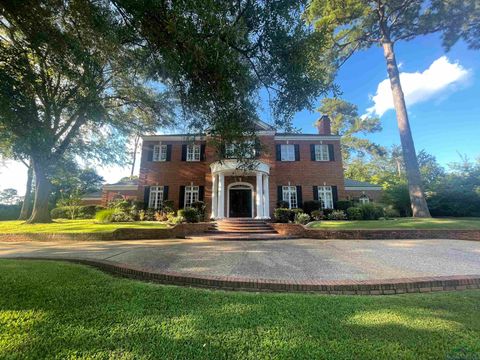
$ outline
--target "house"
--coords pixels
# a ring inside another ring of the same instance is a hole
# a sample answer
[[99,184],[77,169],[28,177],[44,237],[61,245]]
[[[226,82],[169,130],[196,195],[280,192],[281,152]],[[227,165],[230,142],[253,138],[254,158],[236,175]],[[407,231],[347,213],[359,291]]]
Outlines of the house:
[[138,183],[121,183],[106,185],[103,190],[102,202],[106,203],[116,198],[125,198],[141,200],[150,208],[158,208],[163,200],[171,200],[176,208],[190,207],[196,201],[204,201],[209,215],[214,219],[233,217],[244,217],[264,219],[271,218],[278,203],[283,200],[285,206],[292,208],[301,207],[304,201],[315,200],[322,200],[325,208],[333,208],[338,200],[355,199],[364,202],[378,199],[381,190],[378,186],[344,179],[340,143],[340,136],[331,134],[330,119],[324,115],[318,122],[316,134],[280,133],[264,122],[257,122],[256,133],[260,143],[252,155],[252,165],[246,168],[237,160],[227,155],[235,149],[236,144],[225,144],[224,158],[219,159],[214,147],[210,145],[208,135],[177,134],[165,135],[149,135],[143,137],[140,171]]

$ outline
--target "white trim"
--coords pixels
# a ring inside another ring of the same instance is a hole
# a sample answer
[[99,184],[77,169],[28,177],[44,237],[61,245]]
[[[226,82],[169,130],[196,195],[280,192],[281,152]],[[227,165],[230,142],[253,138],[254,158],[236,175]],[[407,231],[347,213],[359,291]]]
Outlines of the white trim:
[[227,186],[227,212],[226,217],[229,218],[230,216],[230,190],[232,186],[242,185],[246,188],[251,191],[251,198],[252,196],[251,203],[251,217],[249,218],[253,218],[254,212],[254,205],[255,201],[254,188],[252,184],[245,182],[234,182],[236,183],[232,183]]
[[111,184],[113,185],[104,185],[103,188],[105,190],[138,190],[138,185],[115,185]]
[[323,135],[275,135],[274,140],[280,141],[283,140],[290,140],[299,141],[303,140],[308,141],[331,140],[340,140],[341,137],[337,135],[329,135],[331,136]]
[[142,136],[143,141],[205,141],[205,136],[201,135],[195,136],[197,135],[176,135],[173,134],[169,135],[148,135]]
[[[217,161],[210,164],[212,174],[217,174],[236,171],[240,170],[240,164],[238,160],[232,159]],[[248,170],[247,172],[259,172],[269,174],[270,166],[265,163],[261,161],[256,160],[256,167]]]
[[350,187],[345,187],[345,190],[349,191],[367,191],[371,190],[376,191],[381,191],[382,189],[383,188],[379,186],[377,187],[365,187],[357,186],[354,186]]

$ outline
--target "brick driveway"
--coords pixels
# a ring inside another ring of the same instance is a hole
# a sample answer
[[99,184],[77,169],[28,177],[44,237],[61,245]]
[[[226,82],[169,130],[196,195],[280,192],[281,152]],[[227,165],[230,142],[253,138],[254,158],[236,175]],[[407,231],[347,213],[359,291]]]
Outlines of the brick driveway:
[[171,271],[199,275],[209,275],[301,281],[310,280],[365,280],[433,276],[464,275],[480,275],[480,242],[452,240],[323,240],[298,239],[296,240],[266,241],[223,242],[203,240],[157,240],[96,242],[0,242],[0,257],[50,257],[107,260],[133,266],[139,266],[153,272]]

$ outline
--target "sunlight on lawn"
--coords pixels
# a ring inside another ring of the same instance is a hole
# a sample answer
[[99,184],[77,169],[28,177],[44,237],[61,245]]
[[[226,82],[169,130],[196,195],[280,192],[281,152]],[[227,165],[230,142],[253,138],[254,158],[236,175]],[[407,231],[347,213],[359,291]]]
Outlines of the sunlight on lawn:
[[480,218],[431,218],[427,219],[409,218],[396,218],[398,219],[378,220],[352,221],[337,221],[325,220],[312,222],[307,226],[313,229],[346,230],[365,229],[379,230],[386,229],[457,229],[480,229]]

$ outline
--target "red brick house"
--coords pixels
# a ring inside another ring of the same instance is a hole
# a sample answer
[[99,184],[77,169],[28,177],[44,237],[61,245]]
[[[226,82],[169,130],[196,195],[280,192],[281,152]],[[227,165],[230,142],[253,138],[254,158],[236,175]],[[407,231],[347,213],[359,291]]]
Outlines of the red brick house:
[[[319,121],[318,134],[280,133],[266,123],[258,122],[256,131],[261,145],[255,152],[253,166],[244,170],[236,159],[230,158],[219,159],[215,150],[209,143],[207,135],[195,135],[185,134],[144,136],[138,184],[113,184],[105,186],[103,193],[103,202],[111,200],[115,195],[142,200],[151,208],[157,208],[163,200],[172,200],[176,208],[189,207],[194,201],[204,201],[211,218],[244,217],[266,219],[271,218],[278,202],[283,200],[290,208],[301,207],[304,201],[322,199],[326,208],[333,208],[337,200],[359,198],[362,202],[377,199],[381,189],[374,185],[365,183],[345,184],[340,147],[340,136],[330,134],[330,120],[324,116]],[[236,145],[225,144],[226,153]]]

